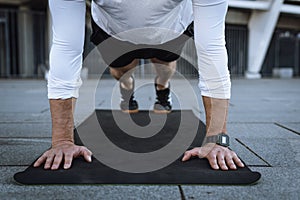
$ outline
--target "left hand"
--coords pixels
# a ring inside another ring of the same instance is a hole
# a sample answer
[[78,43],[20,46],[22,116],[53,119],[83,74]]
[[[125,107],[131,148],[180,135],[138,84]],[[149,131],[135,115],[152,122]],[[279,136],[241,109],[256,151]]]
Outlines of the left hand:
[[198,147],[194,148],[191,150],[186,151],[182,159],[182,161],[186,161],[190,159],[192,157],[197,156],[200,158],[207,158],[211,167],[216,170],[220,169],[223,170],[229,170],[227,169],[236,170],[238,166],[239,167],[244,167],[244,165],[240,159],[238,158],[237,154],[228,148],[216,144],[208,143],[208,144],[202,147]]

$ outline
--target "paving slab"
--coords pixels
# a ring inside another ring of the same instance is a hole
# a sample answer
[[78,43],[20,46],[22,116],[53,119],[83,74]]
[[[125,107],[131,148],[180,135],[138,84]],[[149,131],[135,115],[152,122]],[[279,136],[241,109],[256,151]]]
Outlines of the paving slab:
[[232,79],[232,97],[230,101],[232,106],[230,107],[229,114],[229,122],[299,122],[299,115],[300,109],[299,105],[300,101],[300,86],[299,88],[300,80],[298,79],[283,80],[277,79],[246,80],[238,80]]
[[284,139],[291,138],[299,138],[299,135],[296,134],[288,130],[282,128],[273,123],[246,123],[232,122],[227,124],[228,132],[232,137],[245,138],[258,138],[262,139],[271,138],[280,138]]
[[47,97],[46,86],[44,81],[40,81],[39,83],[44,85],[39,85],[37,81],[7,81],[11,84],[5,84],[1,80],[0,93],[5,95],[1,96],[1,101],[0,112],[21,113],[19,112],[39,113],[46,112],[49,107]]
[[3,137],[9,138],[10,137],[21,137],[25,138],[36,137],[51,137],[51,122],[49,121],[48,123],[24,122],[23,123],[17,122],[6,123],[4,122],[0,123],[0,138]]
[[13,122],[20,123],[24,123],[22,122],[31,123],[47,123],[51,122],[50,112],[48,111],[41,113],[34,113],[28,112],[24,113],[8,112],[0,112],[0,123],[15,123]]
[[39,156],[46,150],[51,146],[51,138],[45,139],[47,138],[40,139],[30,138],[32,139],[19,138],[15,139],[11,138],[10,139],[4,138],[0,138],[0,143],[1,147],[0,152],[0,166],[7,165],[11,165],[16,166],[21,165],[21,166],[25,165],[29,165]]
[[234,138],[231,138],[230,144],[230,148],[240,157],[247,166],[266,166],[267,168],[268,164],[264,160],[257,156],[255,152],[252,152]]
[[257,184],[252,185],[248,186],[182,186],[183,192],[187,200],[194,199],[217,200],[247,199],[274,200],[295,200],[300,198],[300,169],[296,167],[291,168],[265,167],[253,167],[252,170],[260,172],[262,175],[262,177]]
[[66,185],[46,186],[22,186],[15,183],[12,179],[13,175],[17,172],[22,171],[26,168],[23,167],[0,167],[0,200],[23,199],[41,199],[39,200],[48,199],[89,199],[93,200],[104,199],[102,200],[110,199],[114,199],[118,200],[129,199],[136,200],[143,199],[147,200],[160,199],[164,200],[165,199],[180,199],[180,194],[178,186],[160,186],[156,185],[150,186],[140,185],[136,186],[132,185],[119,186],[105,185]]
[[[275,108],[273,111],[271,107],[267,108],[255,109],[247,109],[246,111],[245,107],[249,106],[249,104],[245,104],[244,106],[241,106],[241,108],[237,109],[231,107],[229,110],[229,117],[228,122],[238,122],[245,123],[254,122],[261,123],[270,122],[274,123],[279,122],[298,122],[299,115],[300,111],[300,109],[298,109],[294,111],[289,111],[289,108],[281,109],[276,110]],[[242,112],[241,109],[245,109]],[[300,101],[298,104],[299,105]]]
[[[25,112],[34,113],[42,113],[48,111],[49,111],[49,105],[48,100],[46,97],[46,95],[44,98],[32,96],[28,97],[29,96],[23,96],[23,98],[21,93],[20,96],[16,97],[4,98],[2,102],[1,103],[0,112],[20,113],[27,113]],[[18,102],[14,99],[16,98],[19,98],[21,97],[22,98],[22,102]]]
[[299,145],[300,147],[300,138],[296,139],[268,138],[264,139],[258,138],[240,138],[240,139],[244,144],[246,146],[261,157],[263,159],[268,162],[271,166],[276,167],[300,167],[300,161],[299,157],[300,151]]

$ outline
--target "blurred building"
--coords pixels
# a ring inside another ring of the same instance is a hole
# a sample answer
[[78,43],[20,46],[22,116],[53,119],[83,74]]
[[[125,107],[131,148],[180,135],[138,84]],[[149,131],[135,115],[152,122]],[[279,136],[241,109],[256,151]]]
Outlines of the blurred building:
[[[226,20],[227,25],[226,31],[227,46],[229,55],[229,65],[232,76],[245,76],[248,78],[260,78],[261,76],[268,77],[273,75],[276,69],[287,68],[292,69],[294,77],[300,75],[300,0],[229,0],[229,11]],[[42,77],[48,67],[49,60],[48,56],[50,47],[51,35],[50,27],[51,21],[47,6],[47,0],[0,0],[0,77],[6,77],[10,78],[19,77],[25,78]],[[179,62],[178,70],[187,75],[196,76],[197,71],[190,66],[196,60],[192,58],[187,60],[181,59]],[[92,44],[88,42],[90,33],[90,14],[87,13],[87,20],[85,54],[93,48]],[[192,44],[187,44],[185,53],[195,56]],[[98,66],[88,66],[90,74],[96,72]],[[87,7],[91,3],[87,0]],[[143,69],[140,73],[146,73]]]

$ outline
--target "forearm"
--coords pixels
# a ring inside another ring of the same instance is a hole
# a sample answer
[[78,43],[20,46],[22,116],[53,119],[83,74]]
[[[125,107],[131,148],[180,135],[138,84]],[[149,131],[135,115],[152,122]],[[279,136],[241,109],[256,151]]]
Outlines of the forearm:
[[74,130],[74,117],[73,112],[75,103],[75,98],[70,98],[65,100],[59,99],[51,99],[49,100],[50,104],[51,117],[52,121],[52,146],[55,146],[61,144],[74,143],[73,128]]
[[219,99],[207,97],[204,96],[202,97],[205,109],[206,119],[206,136],[216,135],[222,133],[227,133],[226,127],[228,114],[228,110],[229,100],[227,99]]

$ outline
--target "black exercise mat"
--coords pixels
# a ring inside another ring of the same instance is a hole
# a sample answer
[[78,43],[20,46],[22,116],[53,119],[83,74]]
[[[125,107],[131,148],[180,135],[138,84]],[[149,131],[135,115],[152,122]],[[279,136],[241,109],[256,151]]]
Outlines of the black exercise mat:
[[[179,155],[177,159],[166,167],[153,171],[141,173],[127,172],[117,170],[105,165],[94,157],[92,163],[87,163],[81,158],[74,159],[71,169],[65,170],[61,168],[55,171],[45,170],[41,167],[35,169],[32,164],[23,172],[16,173],[14,176],[15,181],[22,184],[38,185],[43,184],[231,184],[252,184],[259,180],[261,175],[257,172],[253,172],[247,167],[236,170],[223,171],[211,169],[207,160],[196,158],[186,162],[181,162],[182,155]],[[192,111],[172,111],[172,113],[165,115],[156,114],[146,111],[140,111],[139,113],[128,115],[119,111],[103,110],[96,110],[87,120],[74,130],[75,136],[75,140],[77,144],[84,144],[92,149],[95,144],[104,146],[107,145],[93,137],[103,130],[105,135],[113,144],[126,151],[138,153],[147,153],[159,150],[166,145],[175,144],[175,148],[183,147],[186,149],[183,143],[172,142],[176,140],[188,140],[192,137],[188,133],[197,129],[197,135],[193,138],[191,146],[200,146],[204,136],[205,130],[205,125],[195,117]],[[135,137],[125,133],[128,127],[133,134],[146,134],[145,138]],[[148,137],[151,132],[158,130],[162,123],[163,128],[155,135]],[[138,125],[132,128],[130,124],[131,119]],[[94,150],[94,155],[101,155],[100,150]],[[146,131],[140,132],[139,127],[146,127]],[[121,124],[115,122],[120,119],[123,119]],[[120,163],[125,165],[131,161]],[[121,131],[119,126],[123,127]],[[167,157],[163,157],[159,159],[164,159]],[[114,157],[112,159],[119,159]]]

